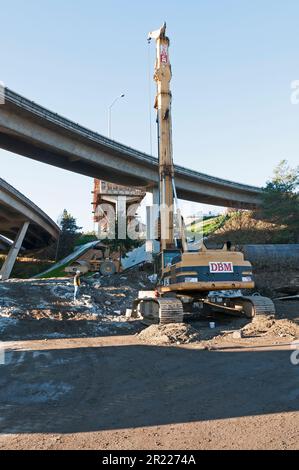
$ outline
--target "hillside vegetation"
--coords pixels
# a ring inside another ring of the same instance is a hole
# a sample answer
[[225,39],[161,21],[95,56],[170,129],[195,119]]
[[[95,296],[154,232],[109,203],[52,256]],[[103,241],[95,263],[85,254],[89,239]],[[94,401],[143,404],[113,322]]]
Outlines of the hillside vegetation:
[[230,240],[234,244],[264,244],[287,243],[293,243],[292,235],[286,226],[270,223],[259,219],[253,211],[237,211],[231,213],[222,226],[218,227],[210,234],[209,239],[215,242],[220,243]]
[[210,236],[212,234],[217,230],[221,228],[229,218],[230,216],[227,214],[223,215],[208,217],[207,217],[202,220],[198,220],[187,226],[188,231],[196,233],[202,233],[203,236],[206,237]]
[[188,226],[188,230],[197,233],[202,233],[203,237],[214,243],[221,244],[229,240],[234,244],[255,244],[288,243],[293,243],[293,238],[287,226],[272,223],[261,220],[256,212],[250,211],[240,211],[229,211],[228,213],[198,221]]

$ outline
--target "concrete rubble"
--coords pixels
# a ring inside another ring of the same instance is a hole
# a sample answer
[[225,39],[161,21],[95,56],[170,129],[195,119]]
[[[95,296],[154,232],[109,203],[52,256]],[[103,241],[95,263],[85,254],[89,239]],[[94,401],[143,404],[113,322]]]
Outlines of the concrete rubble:
[[195,329],[191,326],[187,324],[182,324],[173,323],[165,325],[160,325],[156,324],[152,325],[140,332],[138,336],[140,340],[149,344],[187,344],[192,342],[196,342],[200,341],[200,335],[199,331]]
[[[109,335],[122,334],[138,334],[138,340],[152,344],[185,344],[199,342],[203,345],[218,342],[246,342],[259,338],[291,341],[299,337],[298,315],[298,302],[277,302],[277,316],[273,317],[257,317],[252,322],[246,318],[214,315],[207,318],[201,318],[192,324],[154,325],[148,327],[139,319],[131,319],[132,304],[139,290],[154,289],[154,276],[144,268],[136,267],[123,273],[108,277],[96,275],[83,278],[79,299],[74,302],[72,278],[12,280],[0,283],[0,340],[8,340],[27,337],[38,338]],[[216,324],[214,329],[208,328],[211,321]]]
[[40,335],[43,331],[46,336],[51,335],[60,335],[87,334],[96,335],[99,331],[113,334],[121,329],[123,334],[125,330],[131,331],[138,327],[136,322],[128,321],[126,314],[139,290],[145,286],[150,289],[153,287],[148,278],[148,274],[137,268],[127,276],[117,274],[112,277],[96,277],[82,278],[79,300],[73,301],[73,288],[72,279],[65,278],[55,279],[38,279],[16,280],[12,279],[4,283],[0,283],[0,339],[12,338],[21,334],[26,337],[26,333]]

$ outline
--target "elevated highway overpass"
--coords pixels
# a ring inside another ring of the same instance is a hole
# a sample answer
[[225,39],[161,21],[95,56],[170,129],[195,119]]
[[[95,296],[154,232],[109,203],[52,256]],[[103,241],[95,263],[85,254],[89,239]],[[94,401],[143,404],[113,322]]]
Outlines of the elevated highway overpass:
[[[105,137],[65,118],[23,97],[5,87],[5,102],[0,107],[0,147],[11,152],[45,163],[88,176],[97,178],[118,184],[127,185],[146,186],[149,192],[158,185],[158,162],[156,158]],[[207,175],[176,165],[175,170],[177,193],[179,198],[186,200],[215,205],[249,209],[257,207],[260,203],[261,195],[261,189],[256,187],[238,183]]]
[[[58,240],[60,230],[53,220],[31,201],[4,180],[0,178],[0,234],[14,242],[10,246],[6,243],[9,248],[9,253],[0,271],[1,280],[7,279],[10,275],[13,266],[21,247],[31,249],[46,246],[52,241]],[[1,246],[4,245],[5,239],[1,238]]]

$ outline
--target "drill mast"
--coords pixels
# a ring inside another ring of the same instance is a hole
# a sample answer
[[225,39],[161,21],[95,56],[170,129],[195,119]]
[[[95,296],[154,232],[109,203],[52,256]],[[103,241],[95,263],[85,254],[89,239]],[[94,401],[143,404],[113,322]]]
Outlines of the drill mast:
[[171,94],[170,88],[171,74],[171,67],[169,57],[169,38],[165,35],[166,27],[166,22],[160,29],[149,33],[148,38],[156,40],[156,58],[154,78],[157,84],[157,92],[155,100],[155,108],[157,112],[158,134],[159,172],[160,210],[161,242],[161,251],[174,247],[174,183],[174,170],[172,148]]

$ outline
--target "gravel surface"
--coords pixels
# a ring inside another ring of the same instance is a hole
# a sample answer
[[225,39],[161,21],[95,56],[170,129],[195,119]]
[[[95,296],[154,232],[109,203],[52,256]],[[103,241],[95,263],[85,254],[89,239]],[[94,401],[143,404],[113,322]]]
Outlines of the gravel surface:
[[[299,366],[291,362],[291,355],[298,357],[296,350],[298,338],[299,301],[276,302],[277,314],[272,318],[260,317],[252,322],[244,318],[212,314],[191,324],[153,325],[148,327],[139,320],[128,320],[125,315],[139,289],[151,288],[147,273],[137,270],[128,274],[107,278],[88,279],[78,302],[74,303],[72,297],[73,288],[69,280],[14,280],[0,283],[0,339],[4,348],[4,364],[0,365],[0,449],[274,449],[298,449]],[[208,328],[210,320],[216,323],[215,329]]]

